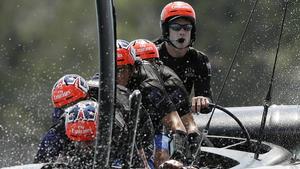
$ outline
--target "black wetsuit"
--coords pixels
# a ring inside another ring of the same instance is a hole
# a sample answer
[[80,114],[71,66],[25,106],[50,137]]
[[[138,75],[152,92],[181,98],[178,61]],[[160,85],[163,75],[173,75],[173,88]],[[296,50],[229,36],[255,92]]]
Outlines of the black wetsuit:
[[211,66],[209,60],[207,56],[201,52],[191,47],[189,49],[185,56],[180,58],[175,58],[169,55],[169,54],[164,43],[163,43],[158,46],[159,51],[160,59],[163,63],[165,65],[171,68],[180,78],[182,80],[185,87],[189,94],[191,94],[191,92],[194,85],[194,92],[193,96],[204,96],[210,98],[212,101],[212,95],[210,83],[211,77]]
[[169,113],[176,111],[176,108],[169,97],[167,92],[161,79],[158,71],[149,62],[143,61],[138,67],[136,71],[130,80],[127,86],[132,91],[136,89],[140,90],[142,94],[142,104],[150,115],[153,125],[156,131],[160,131],[162,129],[161,122],[162,118],[166,116]]
[[180,116],[182,116],[191,112],[191,105],[188,92],[187,91],[182,81],[172,69],[167,66],[163,65],[160,61],[157,60],[154,64],[154,65],[158,70],[167,92],[171,100],[175,106],[177,111]]

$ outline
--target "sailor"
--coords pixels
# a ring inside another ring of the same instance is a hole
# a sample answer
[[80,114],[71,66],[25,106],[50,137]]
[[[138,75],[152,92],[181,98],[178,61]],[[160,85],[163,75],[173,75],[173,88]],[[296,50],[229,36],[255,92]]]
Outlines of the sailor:
[[163,64],[171,68],[179,76],[187,90],[190,95],[196,96],[192,98],[192,111],[197,112],[204,108],[208,108],[208,103],[212,102],[212,95],[210,83],[211,75],[211,66],[208,57],[203,53],[192,47],[193,44],[196,38],[196,15],[194,10],[192,6],[185,2],[177,1],[168,4],[164,7],[161,13],[160,24],[162,35],[155,43],[158,45],[160,58]]
[[83,100],[88,98],[88,92],[89,88],[87,83],[85,79],[78,75],[74,74],[67,74],[59,79],[53,86],[51,99],[55,108],[60,110],[60,116],[55,123],[43,137],[42,141],[39,145],[37,153],[34,160],[35,163],[41,162],[45,162],[54,161],[58,157],[59,153],[63,148],[67,141],[68,140],[65,134],[64,118],[64,109],[68,107],[77,103],[78,101]]
[[65,109],[65,124],[64,122],[65,130],[65,134],[67,138],[64,143],[65,143],[63,149],[59,152],[59,156],[57,158],[56,162],[66,162],[73,168],[79,168],[77,169],[86,168],[91,168],[93,164],[94,150],[94,143],[96,136],[97,125],[98,109],[98,103],[94,101],[90,100],[84,100],[77,103],[76,104]]
[[[84,139],[75,140],[74,132],[71,136],[70,133],[73,129],[67,129],[68,124],[66,116],[70,110],[70,106],[76,105],[79,101],[86,100],[94,101],[98,99],[99,75],[94,76],[91,80],[85,81],[81,76],[72,74],[73,75],[66,75],[59,79],[55,84],[52,91],[52,100],[55,107],[58,107],[63,110],[63,113],[59,120],[52,126],[44,136],[38,148],[38,151],[34,160],[35,163],[46,162],[55,162],[58,160],[62,161],[62,157],[74,154],[68,147],[74,147],[74,145],[88,145],[92,146],[94,136],[88,139],[89,143],[85,141],[88,132],[83,135],[80,135],[81,132],[77,132],[78,136],[76,137]],[[116,153],[114,152],[121,151],[125,148],[122,144],[124,139],[127,135],[126,121],[125,116],[130,111],[128,98],[130,93],[129,90],[122,86],[117,85],[116,94],[116,100],[115,126],[112,140],[114,146],[111,150],[117,155],[112,157],[113,161],[117,161],[118,158],[121,158],[122,153]],[[139,147],[147,147],[149,142],[151,142],[153,136],[151,135],[153,126],[150,120],[142,121],[142,125],[141,128],[148,128],[140,131],[148,131],[143,133],[139,132],[138,131],[136,145]],[[140,159],[136,153],[134,157],[135,166],[142,165],[141,157]],[[144,119],[148,117],[142,112],[147,112],[142,109],[141,115]],[[84,161],[89,161],[94,158],[90,155],[89,158],[84,158]],[[120,162],[118,167],[123,166]],[[78,107],[83,106],[81,103]]]
[[[184,158],[186,136],[186,130],[176,109],[176,107],[171,100],[164,86],[164,83],[160,79],[159,73],[150,63],[146,61],[142,61],[136,57],[136,52],[134,48],[128,48],[128,42],[123,40],[117,40],[117,83],[126,86],[132,90],[139,89],[142,94],[142,103],[148,112],[150,116],[156,132],[160,133],[164,125],[170,132],[172,139],[174,143],[174,149],[173,158]],[[156,167],[168,159],[168,157],[158,155],[155,159],[155,165]],[[164,145],[156,145],[155,149],[161,146],[166,146]]]
[[[144,39],[138,39],[133,41],[129,45],[129,49],[134,48],[136,52],[136,56],[137,56],[143,60],[149,61],[158,71],[160,75],[160,79],[162,80],[167,92],[176,108],[176,109],[180,116],[187,131],[188,135],[188,139],[190,142],[190,149],[194,151],[198,145],[197,143],[200,142],[200,136],[196,133],[199,133],[197,126],[193,118],[190,100],[187,92],[183,83],[173,70],[166,66],[162,64],[162,63],[159,59],[159,54],[155,44],[148,40]],[[159,155],[162,156],[166,159],[169,159],[169,155],[171,154],[170,146],[171,148],[171,139],[168,135],[168,133],[163,132],[155,135],[155,145],[167,145],[164,147],[158,147],[160,148],[155,151],[159,151],[154,154],[157,156]]]

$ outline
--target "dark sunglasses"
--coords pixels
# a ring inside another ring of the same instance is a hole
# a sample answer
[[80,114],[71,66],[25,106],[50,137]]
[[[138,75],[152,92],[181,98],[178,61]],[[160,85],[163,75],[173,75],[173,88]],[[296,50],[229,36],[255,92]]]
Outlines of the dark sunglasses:
[[194,26],[190,24],[186,24],[182,25],[177,23],[172,23],[174,24],[170,24],[169,27],[170,28],[175,31],[181,31],[179,30],[184,29],[186,31],[191,31],[193,27]]

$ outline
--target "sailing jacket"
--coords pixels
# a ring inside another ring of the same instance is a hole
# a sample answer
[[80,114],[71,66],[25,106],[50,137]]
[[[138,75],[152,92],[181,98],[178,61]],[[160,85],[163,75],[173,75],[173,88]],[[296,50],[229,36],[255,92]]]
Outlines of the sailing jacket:
[[127,86],[132,91],[136,89],[140,90],[142,94],[142,104],[150,115],[153,125],[158,132],[161,128],[161,122],[162,118],[173,111],[177,111],[175,106],[169,97],[163,83],[160,78],[159,72],[153,66],[153,65],[146,61],[142,61],[140,65],[137,66],[137,71],[133,75],[130,80]]
[[163,65],[160,61],[156,61],[155,63],[154,61],[154,66],[159,72],[161,78],[164,84],[166,90],[171,100],[175,106],[177,111],[178,112],[180,116],[182,116],[190,112],[191,112],[191,105],[188,93],[182,81],[172,69],[167,66]]
[[170,55],[167,51],[166,47],[164,43],[163,43],[158,46],[159,51],[160,59],[163,63],[165,65],[171,68],[180,78],[182,80],[185,87],[189,94],[191,94],[193,86],[194,88],[194,96],[204,96],[210,98],[212,101],[212,95],[210,83],[211,77],[211,66],[209,60],[207,56],[201,52],[191,47],[189,47],[189,49],[185,56],[180,58],[175,58],[171,56]]

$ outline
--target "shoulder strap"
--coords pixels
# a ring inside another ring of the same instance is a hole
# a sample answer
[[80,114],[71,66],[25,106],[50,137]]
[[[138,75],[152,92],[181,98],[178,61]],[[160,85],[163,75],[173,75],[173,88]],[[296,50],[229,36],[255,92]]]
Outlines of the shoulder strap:
[[158,46],[162,44],[165,40],[162,36],[153,41],[154,44]]

